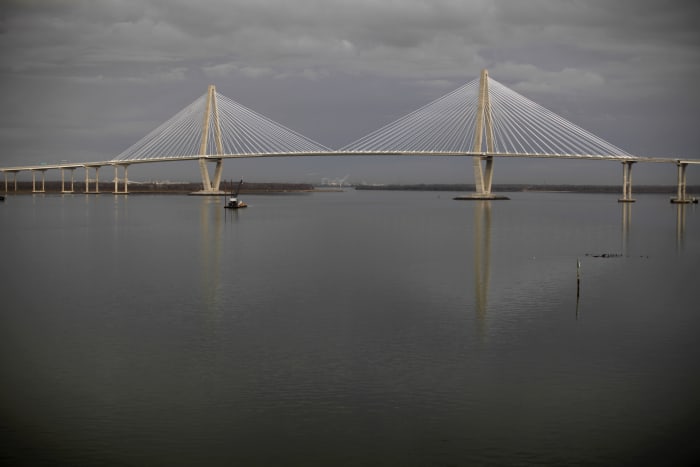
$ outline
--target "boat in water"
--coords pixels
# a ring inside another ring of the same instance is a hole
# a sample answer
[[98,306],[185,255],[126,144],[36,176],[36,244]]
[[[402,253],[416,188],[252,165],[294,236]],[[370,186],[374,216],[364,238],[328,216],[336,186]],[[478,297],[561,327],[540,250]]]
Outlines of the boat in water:
[[235,191],[228,197],[226,202],[223,208],[230,209],[236,209],[243,208],[247,207],[247,204],[243,202],[238,199],[238,194],[240,190],[243,180],[241,179]]

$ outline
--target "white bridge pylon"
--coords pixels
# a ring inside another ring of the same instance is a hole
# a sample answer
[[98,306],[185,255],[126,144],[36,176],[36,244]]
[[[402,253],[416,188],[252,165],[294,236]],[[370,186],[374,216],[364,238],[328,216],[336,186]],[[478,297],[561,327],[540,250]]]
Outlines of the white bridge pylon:
[[588,159],[611,159],[625,162],[639,159],[609,143],[490,78],[486,70],[482,70],[480,77],[344,147],[339,151],[350,154],[375,153],[429,155],[471,155],[474,159],[475,199],[490,199],[494,156],[527,157],[546,157]]
[[[131,163],[199,159],[204,193],[218,192],[221,180],[223,157],[249,157],[279,155],[305,155],[311,153],[328,153],[332,150],[277,123],[216,92],[214,85],[208,87],[208,92],[186,107],[143,138],[109,162],[127,167]],[[214,177],[210,179],[207,162],[216,162]]]

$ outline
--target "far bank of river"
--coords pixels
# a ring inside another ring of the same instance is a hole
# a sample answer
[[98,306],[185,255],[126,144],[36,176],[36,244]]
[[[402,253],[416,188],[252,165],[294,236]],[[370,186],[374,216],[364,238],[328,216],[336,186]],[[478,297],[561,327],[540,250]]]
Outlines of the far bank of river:
[[[306,183],[260,182],[244,182],[240,190],[241,194],[289,193],[310,192],[337,192],[349,189],[364,190],[473,192],[475,189],[473,184],[405,184],[347,185],[343,187],[325,186],[316,186]],[[588,193],[620,193],[622,189],[620,185],[546,185],[524,184],[493,184],[493,192],[565,192]],[[149,194],[189,194],[201,190],[201,182],[129,182],[128,189],[130,194],[144,193]],[[678,188],[674,185],[634,185],[633,193],[675,194]],[[16,190],[12,183],[8,184],[8,194],[31,194],[33,190],[32,181],[18,181]],[[60,181],[46,181],[44,187],[44,193],[61,193],[62,185]],[[99,192],[111,193],[115,187],[113,181],[100,181]],[[73,193],[84,193],[84,182],[76,181],[73,185]],[[685,191],[689,194],[700,194],[700,185],[689,185]],[[229,193],[236,189],[229,182],[223,182],[220,190]],[[36,188],[40,188],[41,184],[37,181]],[[65,183],[65,188],[69,188],[69,183]],[[95,189],[91,183],[91,192]]]
[[[622,189],[620,185],[544,185],[522,184],[493,184],[492,192],[526,192],[530,191],[543,192],[567,192],[590,193],[620,193]],[[476,190],[473,184],[413,184],[409,185],[389,184],[387,185],[357,185],[354,189],[361,190],[419,191],[431,191],[472,192]],[[646,193],[673,194],[677,193],[677,187],[669,185],[636,185],[632,187],[634,193]],[[700,185],[689,185],[686,189],[687,194],[695,194],[700,193]]]

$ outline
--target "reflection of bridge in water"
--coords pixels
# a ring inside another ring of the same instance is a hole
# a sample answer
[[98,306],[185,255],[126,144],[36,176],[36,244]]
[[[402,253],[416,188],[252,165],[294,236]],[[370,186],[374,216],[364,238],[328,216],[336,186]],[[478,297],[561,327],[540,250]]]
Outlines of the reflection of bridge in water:
[[488,298],[490,275],[491,239],[491,205],[490,201],[480,201],[474,207],[474,262],[475,284],[475,306],[479,333],[483,335],[488,306]]
[[[224,159],[271,157],[330,156],[344,157],[363,156],[416,156],[439,157],[466,156],[473,159],[475,193],[462,199],[495,199],[492,190],[495,157],[545,158],[617,161],[623,163],[622,197],[619,201],[632,202],[632,165],[638,162],[669,163],[677,165],[677,192],[674,202],[685,203],[696,201],[686,195],[686,169],[689,164],[699,164],[698,160],[642,157],[632,155],[553,113],[489,77],[484,69],[479,78],[356,141],[337,150],[333,150],[277,123],[216,92],[213,85],[205,94],[113,159],[106,161],[49,164],[0,168],[4,175],[5,191],[11,190],[8,175],[14,176],[13,188],[17,192],[17,173],[31,171],[33,192],[44,192],[46,170],[61,170],[62,193],[73,193],[75,186],[74,169],[85,169],[85,193],[99,193],[99,170],[104,167],[114,167],[114,194],[128,194],[128,168],[135,164],[195,160],[199,162],[202,185],[201,194],[219,194]],[[213,177],[209,172],[209,163],[215,164]],[[41,174],[40,186],[37,186],[36,174]],[[71,178],[66,182],[66,171]]]
[[[473,246],[474,270],[474,306],[478,332],[482,338],[486,333],[486,325],[489,308],[489,295],[491,272],[492,214],[491,201],[483,200],[474,203],[473,232],[474,242]],[[629,256],[628,248],[632,234],[632,213],[633,205],[629,203],[621,203],[621,254],[625,257]],[[686,215],[686,210],[694,208],[686,203],[677,203],[676,208],[675,242],[678,253],[683,252],[684,246]],[[577,294],[576,301],[576,316],[578,317],[579,298]]]

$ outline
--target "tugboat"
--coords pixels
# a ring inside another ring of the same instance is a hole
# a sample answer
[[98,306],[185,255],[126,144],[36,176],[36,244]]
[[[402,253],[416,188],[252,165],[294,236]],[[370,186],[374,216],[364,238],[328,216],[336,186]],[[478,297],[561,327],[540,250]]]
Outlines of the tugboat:
[[[236,209],[243,208],[247,207],[247,204],[239,200],[238,199],[238,194],[240,190],[243,180],[241,179],[236,189],[228,199],[224,206],[227,209]],[[233,186],[233,181],[232,184]]]

